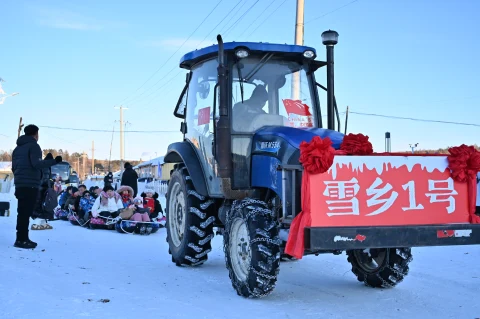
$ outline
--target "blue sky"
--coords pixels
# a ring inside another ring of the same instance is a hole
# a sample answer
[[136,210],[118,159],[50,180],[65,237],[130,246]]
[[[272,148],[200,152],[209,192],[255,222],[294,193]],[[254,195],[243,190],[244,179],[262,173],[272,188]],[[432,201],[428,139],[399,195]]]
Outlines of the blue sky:
[[[129,130],[166,130],[172,133],[126,133],[126,159],[164,155],[168,143],[181,139],[178,120],[172,116],[172,112],[184,83],[183,73],[178,67],[179,58],[188,51],[214,43],[216,33],[230,29],[224,36],[225,41],[256,41],[290,43],[294,41],[295,0],[288,0],[259,28],[255,30],[262,19],[256,17],[274,0],[260,0],[237,25],[232,23],[258,0],[247,0],[235,17],[226,19],[214,32],[210,32],[239,0],[224,0],[183,47],[179,47],[218,2],[218,0],[150,1],[46,1],[2,0],[0,4],[0,77],[6,80],[3,87],[7,93],[20,92],[18,96],[8,98],[1,106],[0,149],[12,149],[15,145],[17,127],[20,115],[28,123],[50,126],[94,129],[119,130],[119,111],[113,108],[121,102],[130,108],[124,112],[124,120],[130,122]],[[325,57],[320,35],[326,29],[335,29],[340,35],[335,51],[336,98],[342,113],[348,104],[351,111],[479,124],[480,45],[478,41],[480,2],[475,0],[442,1],[420,0],[359,0],[319,19],[310,21],[347,4],[352,0],[305,0],[305,44],[316,47],[320,60]],[[348,132],[368,134],[376,151],[384,151],[384,131],[391,131],[393,151],[407,150],[410,143],[419,143],[420,149],[479,143],[479,127],[437,124],[380,118],[350,114]],[[108,159],[112,133],[70,131],[41,128],[40,144],[42,148],[60,148],[72,151],[89,151],[93,139],[97,158]],[[112,158],[119,158],[119,134],[114,134]],[[263,16],[267,16],[284,1],[276,0]],[[145,83],[178,48],[180,50],[149,81]],[[316,76],[326,85],[325,73]]]

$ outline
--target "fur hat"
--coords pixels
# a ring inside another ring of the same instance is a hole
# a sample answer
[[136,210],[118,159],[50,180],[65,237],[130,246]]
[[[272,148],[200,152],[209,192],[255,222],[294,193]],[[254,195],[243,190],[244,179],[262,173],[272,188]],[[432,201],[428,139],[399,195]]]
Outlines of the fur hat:
[[120,187],[117,192],[120,194],[121,194],[125,191],[128,191],[129,194],[132,198],[134,194],[133,188],[127,185],[124,185],[120,186]]

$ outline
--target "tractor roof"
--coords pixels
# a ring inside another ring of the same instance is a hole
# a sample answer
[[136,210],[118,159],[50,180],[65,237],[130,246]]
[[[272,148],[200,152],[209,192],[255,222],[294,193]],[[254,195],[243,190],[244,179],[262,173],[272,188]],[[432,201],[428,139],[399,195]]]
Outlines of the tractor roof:
[[[316,50],[311,47],[296,45],[250,42],[228,42],[224,44],[224,51],[232,51],[239,47],[247,47],[252,53],[256,52],[294,54],[303,54],[304,51],[311,50],[316,54]],[[190,52],[183,56],[180,61],[180,67],[187,69],[190,69],[194,64],[212,57],[218,55],[218,45],[216,44],[211,46]]]

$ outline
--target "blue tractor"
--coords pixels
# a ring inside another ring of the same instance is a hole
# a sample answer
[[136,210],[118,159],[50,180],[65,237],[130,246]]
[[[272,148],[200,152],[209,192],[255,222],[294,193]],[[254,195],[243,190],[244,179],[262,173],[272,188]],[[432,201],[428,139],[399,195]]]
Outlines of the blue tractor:
[[[170,145],[164,159],[165,163],[175,163],[169,183],[166,199],[167,239],[172,260],[178,266],[196,266],[204,263],[210,250],[215,226],[223,235],[226,264],[233,287],[241,297],[262,297],[271,293],[275,286],[281,258],[288,257],[284,252],[290,226],[294,217],[301,212],[301,190],[302,168],[299,162],[301,141],[311,141],[314,136],[329,137],[337,150],[345,136],[340,131],[340,123],[334,95],[333,49],[338,39],[338,32],[328,30],[321,35],[327,48],[327,62],[316,60],[316,49],[307,46],[242,42],[223,43],[221,36],[217,36],[218,44],[188,53],[181,59],[180,66],[188,71],[185,85],[174,111],[175,116],[182,119],[181,128],[185,140]],[[395,286],[407,274],[411,253],[409,248],[382,247],[375,256],[352,246],[351,242],[331,243],[323,240],[325,231],[307,231],[304,255],[326,253],[339,254],[346,249],[354,273],[360,281],[375,287]],[[327,70],[327,87],[317,83],[315,73],[325,66]],[[327,91],[326,115],[322,113],[318,88]],[[373,258],[383,257],[381,264],[375,268]],[[322,119],[323,114],[327,120],[326,126]]]
[[[173,114],[182,120],[181,129],[185,140],[170,145],[164,159],[165,163],[176,163],[171,173],[166,199],[167,239],[172,260],[178,266],[185,265],[194,266],[204,264],[211,249],[211,241],[214,236],[214,226],[222,230],[227,267],[234,288],[240,296],[259,297],[268,295],[275,287],[281,256],[290,257],[283,253],[286,239],[280,232],[288,229],[292,220],[300,211],[301,170],[289,170],[289,165],[299,165],[299,146],[302,141],[309,141],[315,136],[330,137],[337,149],[344,135],[338,131],[340,124],[333,91],[333,45],[337,44],[338,32],[328,30],[322,35],[327,46],[327,62],[315,60],[317,54],[314,48],[296,45],[242,42],[223,43],[221,36],[217,36],[218,44],[188,53],[181,58],[180,67],[188,70],[186,82]],[[328,102],[326,108],[327,130],[323,121],[317,87],[327,91]],[[316,82],[315,71],[327,65],[327,88]],[[318,251],[306,251],[305,254],[318,254]]]

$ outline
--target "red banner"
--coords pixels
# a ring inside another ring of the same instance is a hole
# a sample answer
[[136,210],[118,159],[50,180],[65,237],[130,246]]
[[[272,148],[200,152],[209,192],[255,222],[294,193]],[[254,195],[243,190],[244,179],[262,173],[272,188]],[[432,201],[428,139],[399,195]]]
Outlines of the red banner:
[[311,215],[311,227],[340,226],[377,226],[400,225],[416,225],[462,223],[469,223],[467,183],[459,183],[452,180],[446,156],[423,157],[383,156],[335,156],[334,162],[331,168],[324,174],[311,175],[309,184]]
[[208,124],[210,121],[210,107],[206,107],[198,110],[198,126]]
[[313,116],[309,109],[311,108],[306,104],[305,104],[300,100],[283,99],[282,101],[284,105],[286,111],[288,115],[288,119],[291,127],[313,127]]

